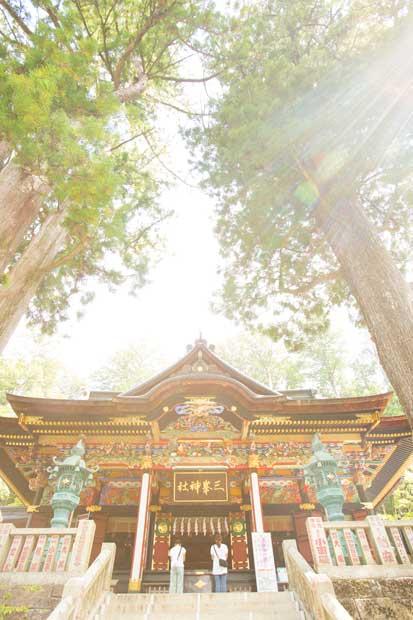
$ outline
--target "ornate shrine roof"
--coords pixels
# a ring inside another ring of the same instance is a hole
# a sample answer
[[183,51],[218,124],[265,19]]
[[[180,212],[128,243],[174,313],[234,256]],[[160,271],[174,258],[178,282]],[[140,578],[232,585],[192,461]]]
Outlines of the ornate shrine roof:
[[393,394],[389,393],[347,398],[316,398],[312,390],[275,391],[254,380],[231,366],[216,355],[212,347],[208,347],[205,340],[199,338],[193,347],[188,348],[186,355],[161,373],[123,393],[111,392],[92,392],[87,400],[36,398],[11,394],[7,398],[18,418],[0,420],[0,437],[19,435],[19,440],[27,439],[28,435],[51,432],[62,433],[70,431],[104,433],[114,427],[122,434],[131,432],[159,439],[160,434],[176,416],[176,407],[204,398],[210,405],[214,403],[223,407],[223,419],[241,433],[240,439],[245,439],[251,434],[257,437],[271,434],[324,431],[337,432],[344,431],[359,432],[378,439],[381,431],[389,438],[393,435],[404,436],[408,433],[407,419],[400,417],[390,423],[381,417]]
[[[91,392],[89,398],[80,400],[36,398],[12,394],[6,395],[17,417],[0,419],[0,449],[2,476],[7,480],[13,478],[14,484],[26,498],[32,496],[26,485],[30,470],[25,471],[26,481],[20,471],[16,456],[28,448],[35,455],[38,450],[48,454],[55,442],[70,443],[75,435],[84,434],[94,446],[108,441],[119,445],[118,434],[124,437],[121,442],[145,445],[149,440],[155,451],[166,455],[174,443],[180,442],[182,448],[194,442],[203,442],[199,455],[214,449],[226,453],[225,442],[234,444],[234,452],[221,458],[245,459],[252,443],[257,443],[257,451],[264,460],[278,459],[290,465],[295,458],[274,456],[271,451],[289,451],[286,446],[295,442],[308,442],[315,431],[343,446],[343,453],[353,453],[384,444],[385,454],[389,454],[401,439],[412,436],[406,416],[382,417],[393,393],[376,394],[359,397],[333,398],[317,398],[312,390],[273,390],[248,377],[219,358],[203,339],[199,339],[186,355],[164,371],[125,392]],[[376,459],[370,497],[378,495],[385,486],[402,469],[405,450],[400,449],[379,478]]]

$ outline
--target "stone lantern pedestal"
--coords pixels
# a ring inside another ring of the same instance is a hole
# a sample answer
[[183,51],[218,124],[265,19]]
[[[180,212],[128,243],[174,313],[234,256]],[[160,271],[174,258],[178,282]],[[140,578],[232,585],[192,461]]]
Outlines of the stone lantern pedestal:
[[49,474],[49,479],[55,483],[55,491],[52,498],[51,504],[53,511],[53,517],[51,521],[51,527],[61,528],[65,528],[69,527],[70,516],[79,504],[81,491],[93,482],[93,476],[96,472],[98,468],[91,469],[87,467],[83,458],[85,454],[85,448],[83,439],[80,439],[76,445],[72,448],[68,457],[61,461],[54,457],[54,467],[49,467],[47,470]]

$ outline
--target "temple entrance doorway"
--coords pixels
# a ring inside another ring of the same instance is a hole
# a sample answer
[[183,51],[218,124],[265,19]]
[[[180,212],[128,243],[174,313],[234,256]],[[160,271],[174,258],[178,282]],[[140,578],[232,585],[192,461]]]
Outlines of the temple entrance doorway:
[[210,550],[215,541],[215,535],[220,534],[229,551],[229,566],[231,566],[231,546],[228,515],[218,516],[197,515],[195,516],[174,516],[172,523],[172,544],[177,537],[181,538],[182,543],[186,550],[186,559],[185,566],[186,570],[211,570],[212,564]]
[[[186,551],[186,559],[185,566],[186,570],[211,570],[212,564],[210,550],[215,541],[214,536],[193,535],[191,536],[182,536],[182,544]],[[229,554],[229,566],[231,561],[231,553],[230,536],[223,536],[223,542],[228,546]]]

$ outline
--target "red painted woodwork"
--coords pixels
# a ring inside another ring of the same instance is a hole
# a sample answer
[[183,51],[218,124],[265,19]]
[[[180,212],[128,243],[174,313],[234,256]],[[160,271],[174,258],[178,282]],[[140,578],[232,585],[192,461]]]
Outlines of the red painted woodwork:
[[245,513],[229,514],[230,522],[234,518],[244,522],[245,532],[242,536],[236,536],[231,533],[230,538],[232,570],[245,570],[249,569],[249,563],[248,542],[246,530]]
[[95,559],[101,550],[101,546],[104,541],[106,532],[106,528],[108,519],[108,515],[103,515],[98,513],[94,513],[92,517],[96,525],[96,527],[94,539],[91,552],[91,562]]
[[159,535],[157,532],[157,523],[161,520],[166,520],[171,521],[170,515],[163,513],[156,513],[156,517],[154,533],[152,559],[152,570],[163,571],[168,569],[169,560],[168,553],[171,542],[170,529],[166,535]]
[[293,521],[295,529],[296,539],[298,549],[305,559],[310,563],[312,563],[312,556],[306,528],[306,519],[311,516],[318,516],[322,517],[321,513],[317,511],[304,511],[302,512],[293,514]]

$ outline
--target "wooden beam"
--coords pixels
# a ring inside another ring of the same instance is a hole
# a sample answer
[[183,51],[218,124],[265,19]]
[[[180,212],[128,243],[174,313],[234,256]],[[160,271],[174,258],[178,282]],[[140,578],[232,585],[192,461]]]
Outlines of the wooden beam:
[[7,485],[25,505],[33,504],[35,493],[29,489],[28,483],[23,475],[16,467],[4,448],[0,448],[0,476]]

